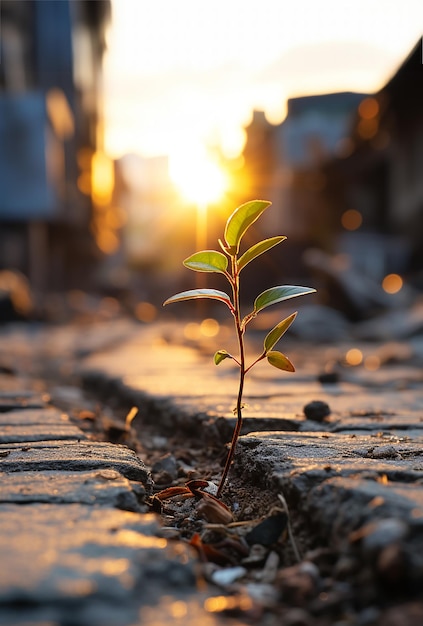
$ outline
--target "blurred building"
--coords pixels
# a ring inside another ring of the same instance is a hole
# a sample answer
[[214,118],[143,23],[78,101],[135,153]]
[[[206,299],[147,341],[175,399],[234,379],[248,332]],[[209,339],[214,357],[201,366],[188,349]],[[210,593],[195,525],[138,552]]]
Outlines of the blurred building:
[[242,201],[256,197],[272,200],[275,209],[265,215],[260,225],[262,232],[258,235],[269,236],[277,232],[289,236],[289,250],[279,247],[274,260],[274,272],[295,278],[309,272],[310,263],[303,265],[304,251],[311,246],[332,255],[342,254],[344,263],[378,283],[390,272],[423,272],[423,81],[422,42],[420,40],[389,82],[377,94],[335,93],[289,99],[287,117],[279,126],[272,126],[261,112],[255,112],[252,122],[246,129],[247,139],[244,154],[245,164],[239,184],[245,194]]
[[307,271],[303,266],[303,251],[310,246],[327,247],[333,234],[333,217],[326,202],[324,192],[327,182],[323,166],[337,155],[342,154],[346,146],[357,107],[364,98],[363,94],[347,92],[308,96],[289,99],[287,116],[279,126],[272,126],[261,111],[255,112],[252,122],[246,130],[247,139],[243,155],[245,160],[243,190],[248,191],[245,200],[255,197],[271,200],[274,206],[273,210],[264,215],[259,227],[263,237],[274,235],[276,231],[289,237],[289,248],[274,250],[274,273],[280,277],[281,273],[292,280],[300,280]]
[[93,157],[101,148],[101,133],[100,84],[102,58],[105,47],[105,31],[110,15],[109,0],[1,0],[0,12],[0,270],[5,268],[18,270],[28,277],[32,288],[37,292],[87,285],[91,270],[100,254],[96,239],[96,203],[93,199]]
[[342,226],[340,246],[350,254],[355,265],[378,279],[391,272],[405,272],[416,275],[423,270],[423,84],[422,41],[419,41],[391,79],[379,92],[367,98],[359,105],[350,134],[348,152],[343,159],[333,160],[326,169],[330,184],[327,198],[330,203],[332,212],[337,215]]

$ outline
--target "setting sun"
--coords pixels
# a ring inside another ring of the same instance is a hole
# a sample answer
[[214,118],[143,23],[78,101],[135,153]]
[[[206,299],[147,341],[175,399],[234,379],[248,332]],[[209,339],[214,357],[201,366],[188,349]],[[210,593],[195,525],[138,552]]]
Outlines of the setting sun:
[[171,155],[169,163],[169,172],[171,178],[184,198],[199,205],[206,205],[220,200],[228,185],[228,182],[226,174],[220,165],[209,157],[205,151],[195,150],[188,151],[190,152]]

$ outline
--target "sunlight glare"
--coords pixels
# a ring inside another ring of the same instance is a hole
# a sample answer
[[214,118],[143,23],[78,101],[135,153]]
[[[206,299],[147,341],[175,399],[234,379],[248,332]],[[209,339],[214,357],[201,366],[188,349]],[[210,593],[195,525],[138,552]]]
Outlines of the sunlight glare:
[[218,201],[224,194],[228,185],[227,175],[220,166],[207,155],[205,151],[197,150],[188,150],[184,153],[180,152],[170,156],[169,165],[169,170],[170,176],[184,198],[199,205],[206,205]]

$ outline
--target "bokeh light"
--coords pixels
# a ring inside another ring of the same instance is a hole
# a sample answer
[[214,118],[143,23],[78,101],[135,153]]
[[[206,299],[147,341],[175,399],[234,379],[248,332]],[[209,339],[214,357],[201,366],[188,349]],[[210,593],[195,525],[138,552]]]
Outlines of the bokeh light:
[[352,231],[357,230],[362,224],[363,219],[361,213],[354,209],[349,209],[342,214],[341,219],[341,223],[343,227],[347,230]]
[[393,294],[397,293],[402,289],[403,285],[403,279],[397,274],[393,273],[385,276],[382,282],[382,287],[386,293]]
[[200,327],[200,331],[203,336],[210,337],[215,337],[219,332],[220,325],[215,319],[211,318],[206,318],[201,322]]
[[377,101],[374,97],[368,97],[363,100],[360,104],[358,108],[359,114],[362,119],[369,120],[377,116],[379,112],[379,105]]
[[363,356],[362,351],[356,348],[351,348],[353,349],[348,350],[345,356],[345,360],[348,365],[352,366],[356,366],[361,364],[363,360]]
[[151,323],[156,319],[157,315],[157,308],[152,304],[148,302],[141,301],[136,304],[135,309],[135,315],[138,320],[147,323]]
[[180,619],[186,616],[188,612],[188,606],[186,602],[180,601],[176,601],[171,603],[170,610],[172,617],[176,619]]

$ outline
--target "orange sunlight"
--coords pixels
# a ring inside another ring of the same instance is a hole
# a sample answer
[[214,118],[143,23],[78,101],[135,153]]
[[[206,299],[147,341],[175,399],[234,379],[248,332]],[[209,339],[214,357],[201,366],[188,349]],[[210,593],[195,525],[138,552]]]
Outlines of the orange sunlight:
[[[237,0],[202,3],[197,0],[159,0],[150,4],[134,0],[112,0],[112,23],[107,35],[107,51],[104,67],[104,94],[105,149],[112,158],[118,158],[126,153],[137,153],[145,157],[168,155],[190,142],[205,145],[219,145],[226,158],[234,158],[241,152],[245,138],[244,128],[250,122],[253,109],[263,110],[269,123],[281,123],[286,114],[287,97],[346,90],[373,93],[386,82],[420,37],[423,12],[421,0],[395,0],[387,3],[383,0],[357,0],[347,6],[334,0],[300,0],[296,3],[282,3],[277,0],[262,0],[260,5]],[[180,168],[187,174],[179,173],[179,166],[174,165],[175,178],[188,193],[209,200],[210,192],[201,184],[199,192],[194,191],[195,167],[181,158]],[[369,98],[363,103],[361,132],[368,138],[374,132],[375,99]],[[221,177],[210,173],[206,178],[215,180]],[[221,184],[213,182],[211,186],[215,189]]]
[[169,169],[170,177],[177,187],[184,199],[200,206],[204,206],[219,201],[226,191],[228,184],[228,179],[226,173],[221,166],[208,155],[205,150],[197,149],[190,149],[185,151],[181,151],[170,156],[169,165]]

